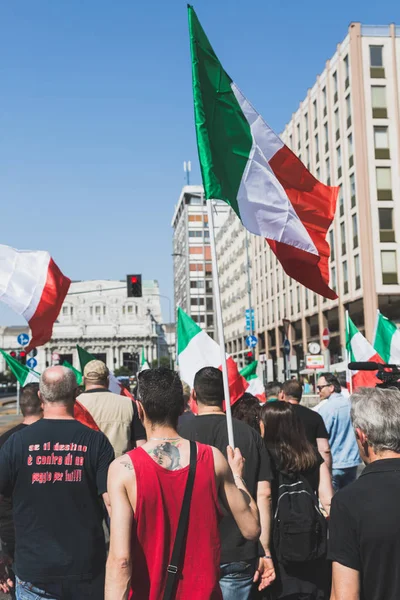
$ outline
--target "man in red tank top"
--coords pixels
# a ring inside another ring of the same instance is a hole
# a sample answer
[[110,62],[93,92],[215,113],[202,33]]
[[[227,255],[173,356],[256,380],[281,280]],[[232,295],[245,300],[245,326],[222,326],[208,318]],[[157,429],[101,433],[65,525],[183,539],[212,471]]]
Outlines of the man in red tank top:
[[[184,409],[182,385],[177,373],[165,368],[142,371],[139,376],[138,395],[138,411],[147,433],[147,444],[116,459],[109,469],[108,490],[111,506],[111,526],[110,549],[107,565],[105,600],[162,600],[173,547],[189,471],[190,443],[179,436],[176,430],[178,419]],[[222,596],[219,586],[220,543],[218,525],[221,515],[220,507],[231,512],[245,539],[256,540],[261,532],[257,507],[246,488],[242,476],[244,461],[238,449],[228,449],[229,464],[218,449],[197,443],[197,462],[183,559],[178,568],[178,582],[174,598],[178,600],[220,600]]]

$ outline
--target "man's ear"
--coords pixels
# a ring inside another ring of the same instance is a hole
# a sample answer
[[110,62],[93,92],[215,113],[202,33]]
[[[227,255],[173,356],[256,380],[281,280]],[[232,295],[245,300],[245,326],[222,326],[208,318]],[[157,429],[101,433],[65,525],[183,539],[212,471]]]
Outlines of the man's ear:
[[44,403],[42,395],[40,391],[38,391],[38,396],[41,402],[41,409],[43,412],[44,408]]
[[284,392],[282,391],[280,391],[278,395],[278,399],[281,401],[286,401],[286,397]]
[[192,398],[196,404],[198,403],[197,399],[197,395],[193,387],[191,394]]
[[144,410],[142,404],[139,400],[136,400],[137,407],[138,413],[139,418],[142,423],[143,423],[144,419]]

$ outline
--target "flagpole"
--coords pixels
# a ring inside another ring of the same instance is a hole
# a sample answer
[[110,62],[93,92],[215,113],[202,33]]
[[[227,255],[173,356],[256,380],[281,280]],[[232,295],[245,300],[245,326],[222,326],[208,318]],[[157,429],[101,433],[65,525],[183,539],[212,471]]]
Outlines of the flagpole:
[[221,355],[221,361],[224,389],[224,394],[226,409],[226,415],[229,445],[234,449],[234,440],[232,416],[230,400],[230,395],[225,346],[223,322],[219,283],[218,268],[216,251],[214,227],[213,202],[211,199],[207,201],[207,208],[210,237],[211,254],[212,264],[213,286],[218,336]]
[[[347,342],[350,336],[349,323],[349,312],[347,309],[345,314],[346,316],[346,346],[347,360],[349,365],[349,363],[351,358],[349,350],[347,347]],[[348,364],[347,367],[347,371],[349,374],[349,378],[350,389],[349,391],[351,395],[353,392],[353,380],[352,375],[349,371]]]
[[20,415],[20,391],[21,385],[20,387],[20,383],[17,379],[17,401],[16,414],[19,415]]

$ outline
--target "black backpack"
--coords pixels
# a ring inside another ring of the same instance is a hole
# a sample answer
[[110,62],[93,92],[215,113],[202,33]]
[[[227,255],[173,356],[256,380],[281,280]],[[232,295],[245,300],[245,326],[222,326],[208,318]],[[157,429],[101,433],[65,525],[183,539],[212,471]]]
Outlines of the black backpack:
[[319,509],[318,500],[307,480],[301,475],[290,475],[280,472],[278,476],[278,493],[273,525],[273,544],[278,561],[284,564],[312,561],[327,555],[327,527],[326,520]]

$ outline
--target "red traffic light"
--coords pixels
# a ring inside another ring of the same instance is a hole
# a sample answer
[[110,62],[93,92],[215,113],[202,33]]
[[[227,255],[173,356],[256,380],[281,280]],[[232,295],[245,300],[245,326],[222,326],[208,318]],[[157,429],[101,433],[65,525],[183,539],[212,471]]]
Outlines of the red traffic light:
[[131,276],[131,282],[132,284],[136,284],[138,281],[138,280],[137,276]]
[[17,354],[15,351],[11,351],[10,354],[11,357],[16,358]]
[[253,355],[254,354],[250,351],[248,352],[247,353],[247,357],[252,357]]
[[26,353],[25,351],[20,351],[19,353],[19,357],[21,358],[25,358],[27,354]]

